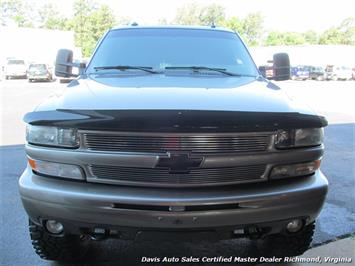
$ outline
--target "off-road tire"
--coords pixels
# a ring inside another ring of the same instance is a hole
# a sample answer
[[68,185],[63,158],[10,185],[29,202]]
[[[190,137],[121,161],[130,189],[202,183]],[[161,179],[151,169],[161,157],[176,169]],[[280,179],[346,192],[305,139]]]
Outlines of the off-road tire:
[[315,222],[312,223],[304,227],[301,231],[297,233],[283,234],[276,234],[268,236],[263,239],[258,241],[258,249],[262,256],[267,257],[273,256],[280,257],[290,257],[297,256],[302,254],[309,249],[309,247],[312,241],[315,227]]
[[81,240],[80,236],[72,235],[66,235],[61,237],[57,237],[53,236],[46,232],[44,228],[35,224],[31,221],[29,221],[29,229],[32,245],[35,251],[42,259],[66,262],[77,262],[83,260],[87,249],[87,240]]

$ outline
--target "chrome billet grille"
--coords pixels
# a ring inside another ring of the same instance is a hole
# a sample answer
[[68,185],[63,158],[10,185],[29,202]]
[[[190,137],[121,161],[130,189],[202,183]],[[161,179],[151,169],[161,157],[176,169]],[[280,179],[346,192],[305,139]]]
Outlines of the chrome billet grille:
[[82,136],[84,148],[90,150],[99,151],[122,152],[153,152],[184,151],[188,151],[192,153],[230,153],[259,152],[266,151],[270,144],[272,133],[245,133],[227,134],[201,135],[197,134],[181,135],[177,134],[151,135],[147,133],[143,134],[126,134],[114,133],[96,132],[94,133],[83,133]]
[[220,185],[236,183],[263,181],[263,175],[267,165],[254,165],[219,168],[205,168],[193,169],[188,172],[183,174],[169,173],[169,169],[149,168],[137,168],[114,166],[90,165],[89,170],[97,182],[101,182],[114,183],[150,186],[192,186],[215,185]]

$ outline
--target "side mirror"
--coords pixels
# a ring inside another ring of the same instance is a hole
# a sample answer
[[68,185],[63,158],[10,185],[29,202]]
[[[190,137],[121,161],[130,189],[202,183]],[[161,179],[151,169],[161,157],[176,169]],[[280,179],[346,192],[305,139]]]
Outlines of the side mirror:
[[290,62],[289,57],[287,53],[278,53],[273,55],[273,60],[274,80],[281,81],[290,79]]
[[76,75],[72,73],[72,67],[76,65],[74,64],[73,63],[73,53],[71,50],[65,49],[60,49],[57,54],[55,64],[55,75],[59,77],[64,77],[68,78],[69,77],[74,77],[78,75]]

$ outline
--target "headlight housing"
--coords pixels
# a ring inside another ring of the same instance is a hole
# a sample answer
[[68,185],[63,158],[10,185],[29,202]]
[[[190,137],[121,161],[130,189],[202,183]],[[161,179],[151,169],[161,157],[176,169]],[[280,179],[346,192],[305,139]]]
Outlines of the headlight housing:
[[26,139],[28,143],[38,145],[47,146],[60,147],[71,148],[75,148],[79,147],[79,138],[76,129],[61,128],[45,126],[41,126],[27,125],[26,134]]
[[283,149],[301,147],[317,146],[323,143],[324,133],[323,128],[307,128],[303,129],[280,130],[278,130],[275,140],[275,147],[279,149]]

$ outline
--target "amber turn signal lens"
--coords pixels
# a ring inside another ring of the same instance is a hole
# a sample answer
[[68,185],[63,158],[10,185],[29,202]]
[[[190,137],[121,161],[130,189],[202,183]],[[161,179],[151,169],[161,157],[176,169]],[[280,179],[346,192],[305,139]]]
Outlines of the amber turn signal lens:
[[36,161],[28,157],[28,162],[32,169],[32,170],[36,170]]
[[320,166],[321,160],[316,160],[311,162],[294,164],[286,165],[275,166],[272,170],[270,176],[271,179],[279,179],[298,176],[304,176],[309,175],[314,173],[318,170]]
[[32,170],[36,172],[36,174],[43,174],[41,175],[60,177],[73,179],[84,180],[85,178],[84,173],[79,166],[75,165],[52,162],[39,160],[35,160],[31,158],[28,157],[28,162],[32,169]]

